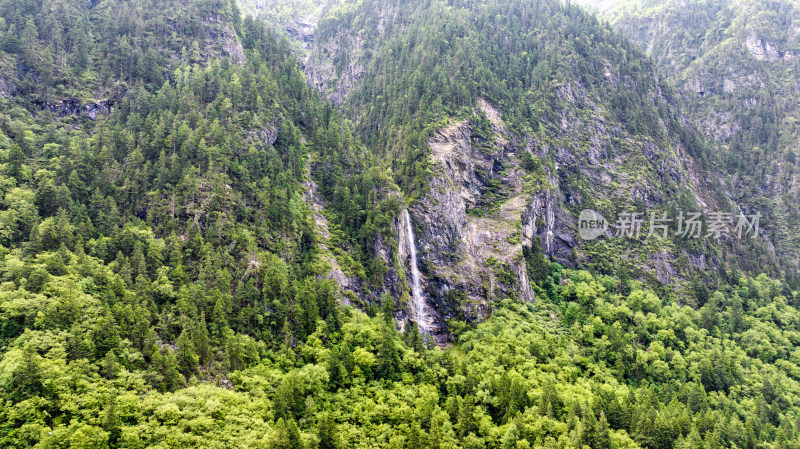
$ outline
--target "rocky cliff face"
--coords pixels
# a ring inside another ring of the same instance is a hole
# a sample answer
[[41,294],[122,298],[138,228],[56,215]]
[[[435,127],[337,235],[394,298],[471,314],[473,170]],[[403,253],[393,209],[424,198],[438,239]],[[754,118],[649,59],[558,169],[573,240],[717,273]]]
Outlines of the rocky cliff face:
[[[358,8],[344,8],[340,10],[333,8],[334,14],[324,15],[319,20],[314,32],[313,43],[306,57],[302,60],[305,72],[310,83],[335,104],[340,105],[344,102],[347,95],[365,75],[365,64],[371,60],[374,42],[385,37],[397,16],[399,8],[395,5],[386,5],[383,9],[365,17],[358,17]],[[347,22],[352,20],[366,22],[359,25],[361,29],[352,29]],[[332,0],[331,5],[338,3],[344,4],[348,2]]]
[[560,206],[564,200],[558,187],[558,180],[550,175],[547,180],[548,185],[553,186],[553,191],[548,190],[534,194],[526,208],[522,213],[521,224],[522,245],[529,248],[535,244],[537,236],[540,239],[542,250],[555,261],[565,264],[569,264],[572,258],[572,250],[576,245],[576,240],[572,233],[576,221]]
[[[690,182],[692,170],[682,167],[678,155],[667,160],[650,144],[638,144],[632,154],[626,145],[634,142],[616,142],[612,135],[620,130],[608,129],[600,115],[589,121],[568,115],[562,117],[563,133],[571,135],[582,132],[589,146],[582,155],[567,147],[545,144],[529,136],[517,136],[510,132],[502,119],[502,113],[484,100],[479,100],[475,112],[477,119],[483,117],[491,123],[490,135],[482,135],[474,121],[457,121],[438,131],[428,141],[435,174],[432,179],[429,192],[410,207],[419,244],[419,256],[424,278],[424,291],[440,330],[447,320],[462,316],[469,320],[482,320],[490,312],[493,300],[508,297],[531,302],[535,297],[529,281],[522,247],[530,247],[539,241],[545,254],[552,260],[569,266],[594,257],[577,235],[576,215],[581,204],[585,204],[587,191],[569,180],[571,174],[578,174],[594,186],[592,193],[606,199],[631,195],[646,204],[656,206],[663,203],[673,187]],[[672,251],[650,254],[644,251],[640,260],[644,269],[653,270],[662,282],[675,281],[678,276],[675,266],[680,253]],[[521,168],[521,157],[525,152],[540,159],[554,157],[557,164],[552,168],[544,168],[545,177],[537,177]],[[623,168],[626,164],[661,165],[660,173],[653,173],[654,178],[632,179]],[[699,191],[694,196],[700,201],[705,195]],[[564,95],[573,95],[574,91],[565,88]],[[637,153],[642,160],[629,160]]]
[[[231,62],[239,65],[243,65],[245,61],[244,50],[235,31],[229,26],[209,26],[207,30],[208,37],[206,39],[206,59],[228,58]],[[212,23],[208,25],[213,25],[213,21]]]
[[313,49],[315,40],[314,37],[314,33],[315,27],[319,19],[319,17],[315,15],[308,15],[286,24],[282,27],[289,37],[299,43],[301,47],[305,52],[309,52]]
[[[590,200],[587,195],[596,195],[591,201],[630,200],[630,196],[647,205],[657,207],[665,202],[667,196],[677,195],[678,185],[690,185],[698,204],[714,203],[714,198],[707,198],[700,181],[696,187],[691,180],[696,177],[690,157],[680,150],[668,159],[651,144],[616,140],[613,136],[622,132],[606,126],[599,107],[592,121],[567,114],[562,117],[562,133],[571,136],[582,133],[584,142],[590,142],[582,154],[567,146],[551,145],[529,135],[518,136],[509,131],[502,119],[502,113],[482,98],[476,103],[475,120],[456,121],[435,133],[428,141],[434,172],[428,193],[409,207],[418,243],[419,262],[423,275],[424,294],[432,312],[429,316],[436,340],[441,342],[447,339],[445,323],[450,319],[482,320],[490,313],[492,302],[506,297],[532,302],[535,296],[528,277],[523,249],[539,243],[549,259],[570,266],[596,260],[595,245],[580,240],[577,234],[577,212]],[[677,261],[683,253],[674,249],[650,253],[650,249],[633,248],[628,250],[644,272],[650,271],[662,282],[681,282]],[[525,153],[540,160],[555,159],[554,167],[542,167],[542,174],[527,172],[520,164]],[[661,166],[655,172],[635,178],[626,174],[628,166]],[[477,123],[482,117],[491,123],[489,134],[482,134]],[[563,90],[562,95],[575,95],[575,86]],[[570,177],[577,175],[584,181],[576,183]],[[582,188],[586,184],[593,186],[588,190]],[[689,252],[691,258],[702,257]]]
[[[361,60],[363,53],[363,37],[359,34],[352,35],[348,30],[339,30],[335,38],[327,39],[319,45],[314,47],[305,62],[305,72],[310,84],[326,96],[336,105],[341,105],[346,96],[353,87],[364,75],[365,71]],[[338,61],[347,61],[344,64]]]
[[[800,50],[795,49],[788,46],[782,45],[779,42],[763,38],[760,35],[757,31],[751,30],[746,36],[743,45],[753,57],[756,61],[762,61],[766,60],[772,62],[780,60],[787,62],[791,61],[800,55]],[[789,31],[792,34],[798,32],[794,29]]]
[[[476,113],[491,121],[491,136],[481,135],[470,121],[457,121],[438,131],[428,142],[435,172],[428,193],[409,208],[418,242],[418,263],[423,274],[423,291],[431,311],[429,325],[438,341],[445,339],[446,321],[460,316],[472,321],[484,319],[491,309],[491,302],[506,296],[532,302],[534,296],[528,281],[520,236],[522,215],[528,215],[529,197],[525,192],[524,173],[519,166],[518,151],[527,151],[513,145],[500,113],[484,101],[480,101]],[[409,254],[401,253],[401,260],[406,261]]]

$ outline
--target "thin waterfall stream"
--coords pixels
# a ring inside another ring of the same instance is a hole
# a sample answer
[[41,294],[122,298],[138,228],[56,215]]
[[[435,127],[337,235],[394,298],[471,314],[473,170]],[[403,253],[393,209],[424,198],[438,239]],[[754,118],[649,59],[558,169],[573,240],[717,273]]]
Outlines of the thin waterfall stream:
[[417,325],[422,335],[429,335],[429,330],[427,324],[427,317],[425,309],[425,303],[420,284],[420,276],[417,261],[417,254],[414,237],[413,228],[410,215],[407,209],[404,209],[405,229],[405,239],[408,246],[408,250],[410,258],[412,299],[416,315]]

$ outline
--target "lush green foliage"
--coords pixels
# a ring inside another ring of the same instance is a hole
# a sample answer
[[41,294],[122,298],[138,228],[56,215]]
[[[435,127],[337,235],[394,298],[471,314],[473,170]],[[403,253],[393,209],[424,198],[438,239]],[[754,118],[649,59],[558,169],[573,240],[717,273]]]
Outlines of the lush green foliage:
[[[324,276],[326,270],[305,183],[312,171],[331,217],[331,251],[349,256],[349,268],[366,284],[378,284],[387,268],[372,252],[377,236],[392,237],[390,224],[402,205],[396,182],[412,193],[425,170],[422,140],[435,121],[465,112],[476,96],[487,96],[507,108],[512,126],[534,132],[548,125],[565,105],[540,88],[569,73],[610,104],[625,101],[622,92],[601,88],[598,70],[608,58],[629,72],[638,106],[621,105],[609,116],[656,140],[674,131],[652,123],[678,120],[645,98],[654,86],[649,64],[629,54],[627,43],[573,7],[544,2],[540,11],[515,3],[512,15],[497,4],[434,5],[454,12],[407,34],[421,43],[408,53],[397,39],[380,51],[398,52],[404,67],[421,66],[416,83],[429,84],[436,97],[416,98],[405,70],[393,85],[386,74],[401,67],[389,57],[356,92],[348,109],[361,103],[367,116],[352,123],[309,88],[287,45],[254,19],[239,20],[236,5],[223,1],[6,1],[0,1],[3,86],[15,86],[0,104],[0,442],[6,447],[182,447],[637,448],[798,447],[800,383],[800,297],[779,281],[735,275],[711,289],[698,282],[688,306],[644,288],[639,282],[562,269],[535,250],[527,254],[538,297],[536,304],[497,302],[494,316],[478,326],[466,326],[453,348],[427,348],[415,326],[396,331],[393,298],[385,296],[362,311],[342,306],[337,284]],[[65,96],[93,102],[106,94],[116,100],[109,117],[53,114],[40,109]],[[450,39],[496,33],[488,50],[463,39],[456,59],[429,29],[441,27]],[[516,21],[554,16],[526,36]],[[377,81],[393,96],[366,107]],[[461,5],[478,10],[479,28],[468,27]],[[408,151],[393,151],[397,136],[408,131]],[[419,49],[427,46],[447,63],[430,62]],[[542,161],[531,157],[522,164],[531,172],[542,170]],[[511,34],[512,57],[504,58],[503,33]],[[596,40],[586,40],[586,30],[601,30]],[[497,79],[521,79],[517,87]],[[571,64],[589,64],[571,72]]]
[[[618,280],[578,271],[555,270],[549,295],[542,292],[536,306],[502,302],[491,319],[461,336],[458,345],[446,351],[425,349],[413,332],[403,338],[395,332],[391,316],[383,314],[373,318],[351,309],[337,309],[329,320],[318,319],[304,343],[269,351],[255,340],[226,330],[222,341],[214,320],[205,328],[185,327],[174,345],[162,344],[134,313],[122,315],[128,320],[116,320],[116,310],[130,310],[137,296],[125,289],[123,280],[91,256],[63,251],[42,254],[36,267],[48,277],[43,293],[32,293],[5,282],[2,300],[5,331],[16,322],[28,329],[7,345],[0,366],[0,386],[4,400],[2,438],[7,446],[178,447],[511,447],[676,448],[759,447],[760,442],[773,441],[776,447],[796,447],[800,373],[797,351],[800,295],[761,275],[714,293],[701,309],[665,302],[633,282],[625,295]],[[108,312],[100,278],[128,295]],[[212,371],[228,368],[235,371],[211,382]],[[9,255],[6,266],[22,266],[21,261]],[[173,393],[160,393],[186,384],[190,386]]]

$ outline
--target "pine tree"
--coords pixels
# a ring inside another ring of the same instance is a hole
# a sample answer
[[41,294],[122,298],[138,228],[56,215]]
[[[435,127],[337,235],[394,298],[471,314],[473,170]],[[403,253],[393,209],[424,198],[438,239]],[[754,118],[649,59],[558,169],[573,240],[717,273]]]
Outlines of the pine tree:
[[108,351],[104,360],[102,372],[104,377],[108,379],[114,379],[117,374],[117,364],[116,357],[113,351]]
[[206,364],[211,361],[212,356],[210,338],[205,317],[205,312],[201,312],[199,320],[193,327],[193,343],[197,351],[200,364]]
[[177,368],[187,378],[196,372],[199,362],[199,357],[196,352],[194,344],[188,334],[187,330],[183,330],[176,342],[176,346],[178,347],[177,358]]
[[42,375],[40,365],[41,356],[30,346],[26,346],[24,350],[23,359],[23,363],[12,373],[9,397],[13,402],[20,402],[26,399],[39,396],[44,392],[44,386],[42,382]]
[[303,449],[304,446],[296,423],[293,419],[287,420],[280,418],[275,425],[271,447],[278,449]]
[[400,354],[395,339],[396,332],[393,328],[383,327],[381,331],[378,352],[379,359],[378,374],[382,378],[394,380],[397,376],[400,366]]
[[319,441],[319,449],[338,449],[339,445],[337,440],[336,427],[335,423],[330,413],[325,412],[319,415],[317,427],[317,434]]
[[542,250],[541,242],[541,238],[537,237],[529,248],[527,247],[523,247],[523,255],[525,259],[528,277],[531,282],[538,283],[546,280],[550,270],[549,263]]
[[395,326],[395,307],[396,307],[394,299],[389,293],[385,293],[381,299],[381,315],[386,324],[392,328],[396,327]]
[[166,348],[166,353],[163,358],[163,367],[161,375],[163,379],[163,389],[166,391],[173,391],[182,386],[186,381],[179,371],[180,367],[175,351],[170,348]]

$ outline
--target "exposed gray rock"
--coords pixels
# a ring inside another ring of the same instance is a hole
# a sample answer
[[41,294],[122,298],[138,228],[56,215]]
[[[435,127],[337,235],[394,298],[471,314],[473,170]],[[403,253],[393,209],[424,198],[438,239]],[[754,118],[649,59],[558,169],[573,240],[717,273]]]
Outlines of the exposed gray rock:
[[220,27],[221,20],[215,17],[205,18],[204,24],[206,32],[205,46],[202,50],[201,58],[205,61],[222,58],[229,58],[232,63],[239,65],[243,65],[245,61],[244,50],[234,29],[229,26]]
[[[347,30],[339,30],[336,38],[328,39],[321,45],[314,46],[312,51],[305,63],[305,73],[310,84],[337,105],[341,104],[348,93],[364,75],[365,71],[361,58],[364,50],[363,45],[363,39],[361,33],[353,35]],[[347,64],[338,67],[333,61],[344,59]]]
[[289,38],[299,43],[304,50],[308,52],[312,50],[315,42],[315,28],[318,21],[319,17],[312,15],[302,17],[289,23],[283,24],[282,28],[286,33]]
[[43,110],[60,117],[75,116],[86,116],[92,120],[96,120],[98,115],[107,116],[112,112],[115,100],[100,100],[95,102],[91,102],[83,104],[78,99],[72,98],[67,98],[54,103],[50,103],[38,100],[32,102]]
[[766,60],[774,62],[782,57],[778,49],[778,45],[774,42],[769,41],[761,38],[755,30],[748,33],[748,34],[744,42],[745,47],[756,60]]
[[[249,135],[249,139],[258,139],[264,146],[268,147],[273,145],[277,141],[278,133],[276,125],[268,125],[259,130],[251,131]],[[321,203],[321,199],[316,195],[316,186],[314,186],[314,190],[315,200]]]
[[[558,198],[559,192],[557,187],[555,193],[548,190],[535,194],[521,215],[522,231],[522,245],[529,248],[533,245],[536,237],[540,237],[543,252],[552,259],[563,264],[569,264],[572,250],[576,244],[574,239],[567,230],[574,229],[574,219],[560,207],[564,198]],[[552,176],[548,179],[551,185],[558,186],[557,180]]]
[[234,30],[229,27],[225,27],[222,40],[222,47],[225,54],[235,63],[239,65],[244,65],[245,60],[244,50]]

